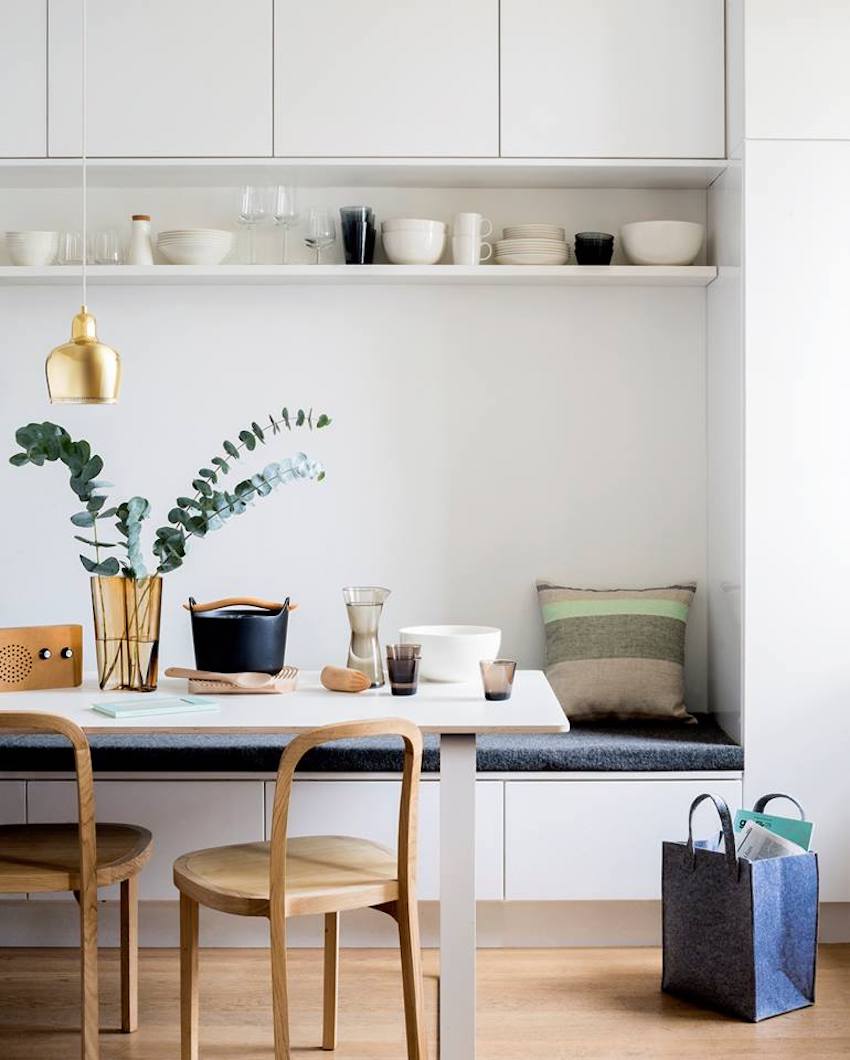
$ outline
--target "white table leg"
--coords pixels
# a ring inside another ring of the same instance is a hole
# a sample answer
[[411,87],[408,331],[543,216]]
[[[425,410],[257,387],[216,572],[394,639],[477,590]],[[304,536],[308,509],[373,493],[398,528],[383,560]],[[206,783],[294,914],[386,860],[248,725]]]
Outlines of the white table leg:
[[449,734],[440,737],[441,766],[440,770],[440,1060],[475,1060],[476,1002],[475,824],[476,736]]

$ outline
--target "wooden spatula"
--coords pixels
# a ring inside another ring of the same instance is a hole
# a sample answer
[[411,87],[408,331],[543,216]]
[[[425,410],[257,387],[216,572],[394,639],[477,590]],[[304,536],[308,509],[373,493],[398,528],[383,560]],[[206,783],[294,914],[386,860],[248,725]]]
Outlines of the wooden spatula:
[[165,672],[166,676],[219,683],[245,689],[258,689],[275,684],[282,676],[250,672],[222,673],[202,671],[177,667],[169,667]]

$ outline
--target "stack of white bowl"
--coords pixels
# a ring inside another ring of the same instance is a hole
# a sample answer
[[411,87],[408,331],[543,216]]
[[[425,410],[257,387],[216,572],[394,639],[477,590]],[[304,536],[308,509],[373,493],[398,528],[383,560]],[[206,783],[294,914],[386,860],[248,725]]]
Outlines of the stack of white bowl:
[[429,265],[436,264],[442,256],[446,240],[447,226],[443,221],[411,218],[384,220],[381,225],[382,231],[382,242],[386,256],[391,263],[410,265]]
[[503,230],[503,239],[495,242],[495,264],[516,265],[565,265],[569,259],[569,249],[564,228],[547,224],[526,224],[506,227]]
[[171,263],[183,265],[218,265],[228,256],[232,248],[233,235],[230,231],[204,228],[187,229],[163,231],[158,236],[158,247],[163,256]]
[[10,260],[14,266],[42,266],[51,264],[55,261],[58,251],[59,233],[55,231],[21,231],[6,233],[6,244]]

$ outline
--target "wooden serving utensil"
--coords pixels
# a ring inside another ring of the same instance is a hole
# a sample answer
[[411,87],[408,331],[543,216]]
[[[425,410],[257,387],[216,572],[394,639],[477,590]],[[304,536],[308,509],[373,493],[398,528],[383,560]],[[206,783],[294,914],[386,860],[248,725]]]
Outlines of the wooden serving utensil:
[[[285,606],[283,602],[268,601],[253,597],[229,597],[202,604],[183,603],[183,609],[197,613],[202,613],[237,605],[250,606],[269,611],[280,611]],[[288,606],[289,612],[297,609],[299,605],[291,602]]]
[[334,691],[353,693],[361,692],[370,687],[370,680],[366,675],[359,671],[351,669],[331,666],[325,666],[321,672],[320,679],[322,684],[326,689]]

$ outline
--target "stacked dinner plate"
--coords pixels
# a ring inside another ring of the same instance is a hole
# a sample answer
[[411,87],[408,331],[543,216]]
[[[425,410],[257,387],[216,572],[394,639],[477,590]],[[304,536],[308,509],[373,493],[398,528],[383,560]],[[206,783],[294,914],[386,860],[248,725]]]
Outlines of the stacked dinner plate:
[[516,265],[565,265],[569,259],[569,247],[566,241],[565,230],[561,227],[545,224],[528,224],[504,227],[503,232],[503,239],[495,242],[495,264]]
[[219,265],[231,251],[233,236],[230,231],[202,228],[188,229],[163,231],[159,234],[158,241],[159,250],[168,261],[174,264],[189,265]]

